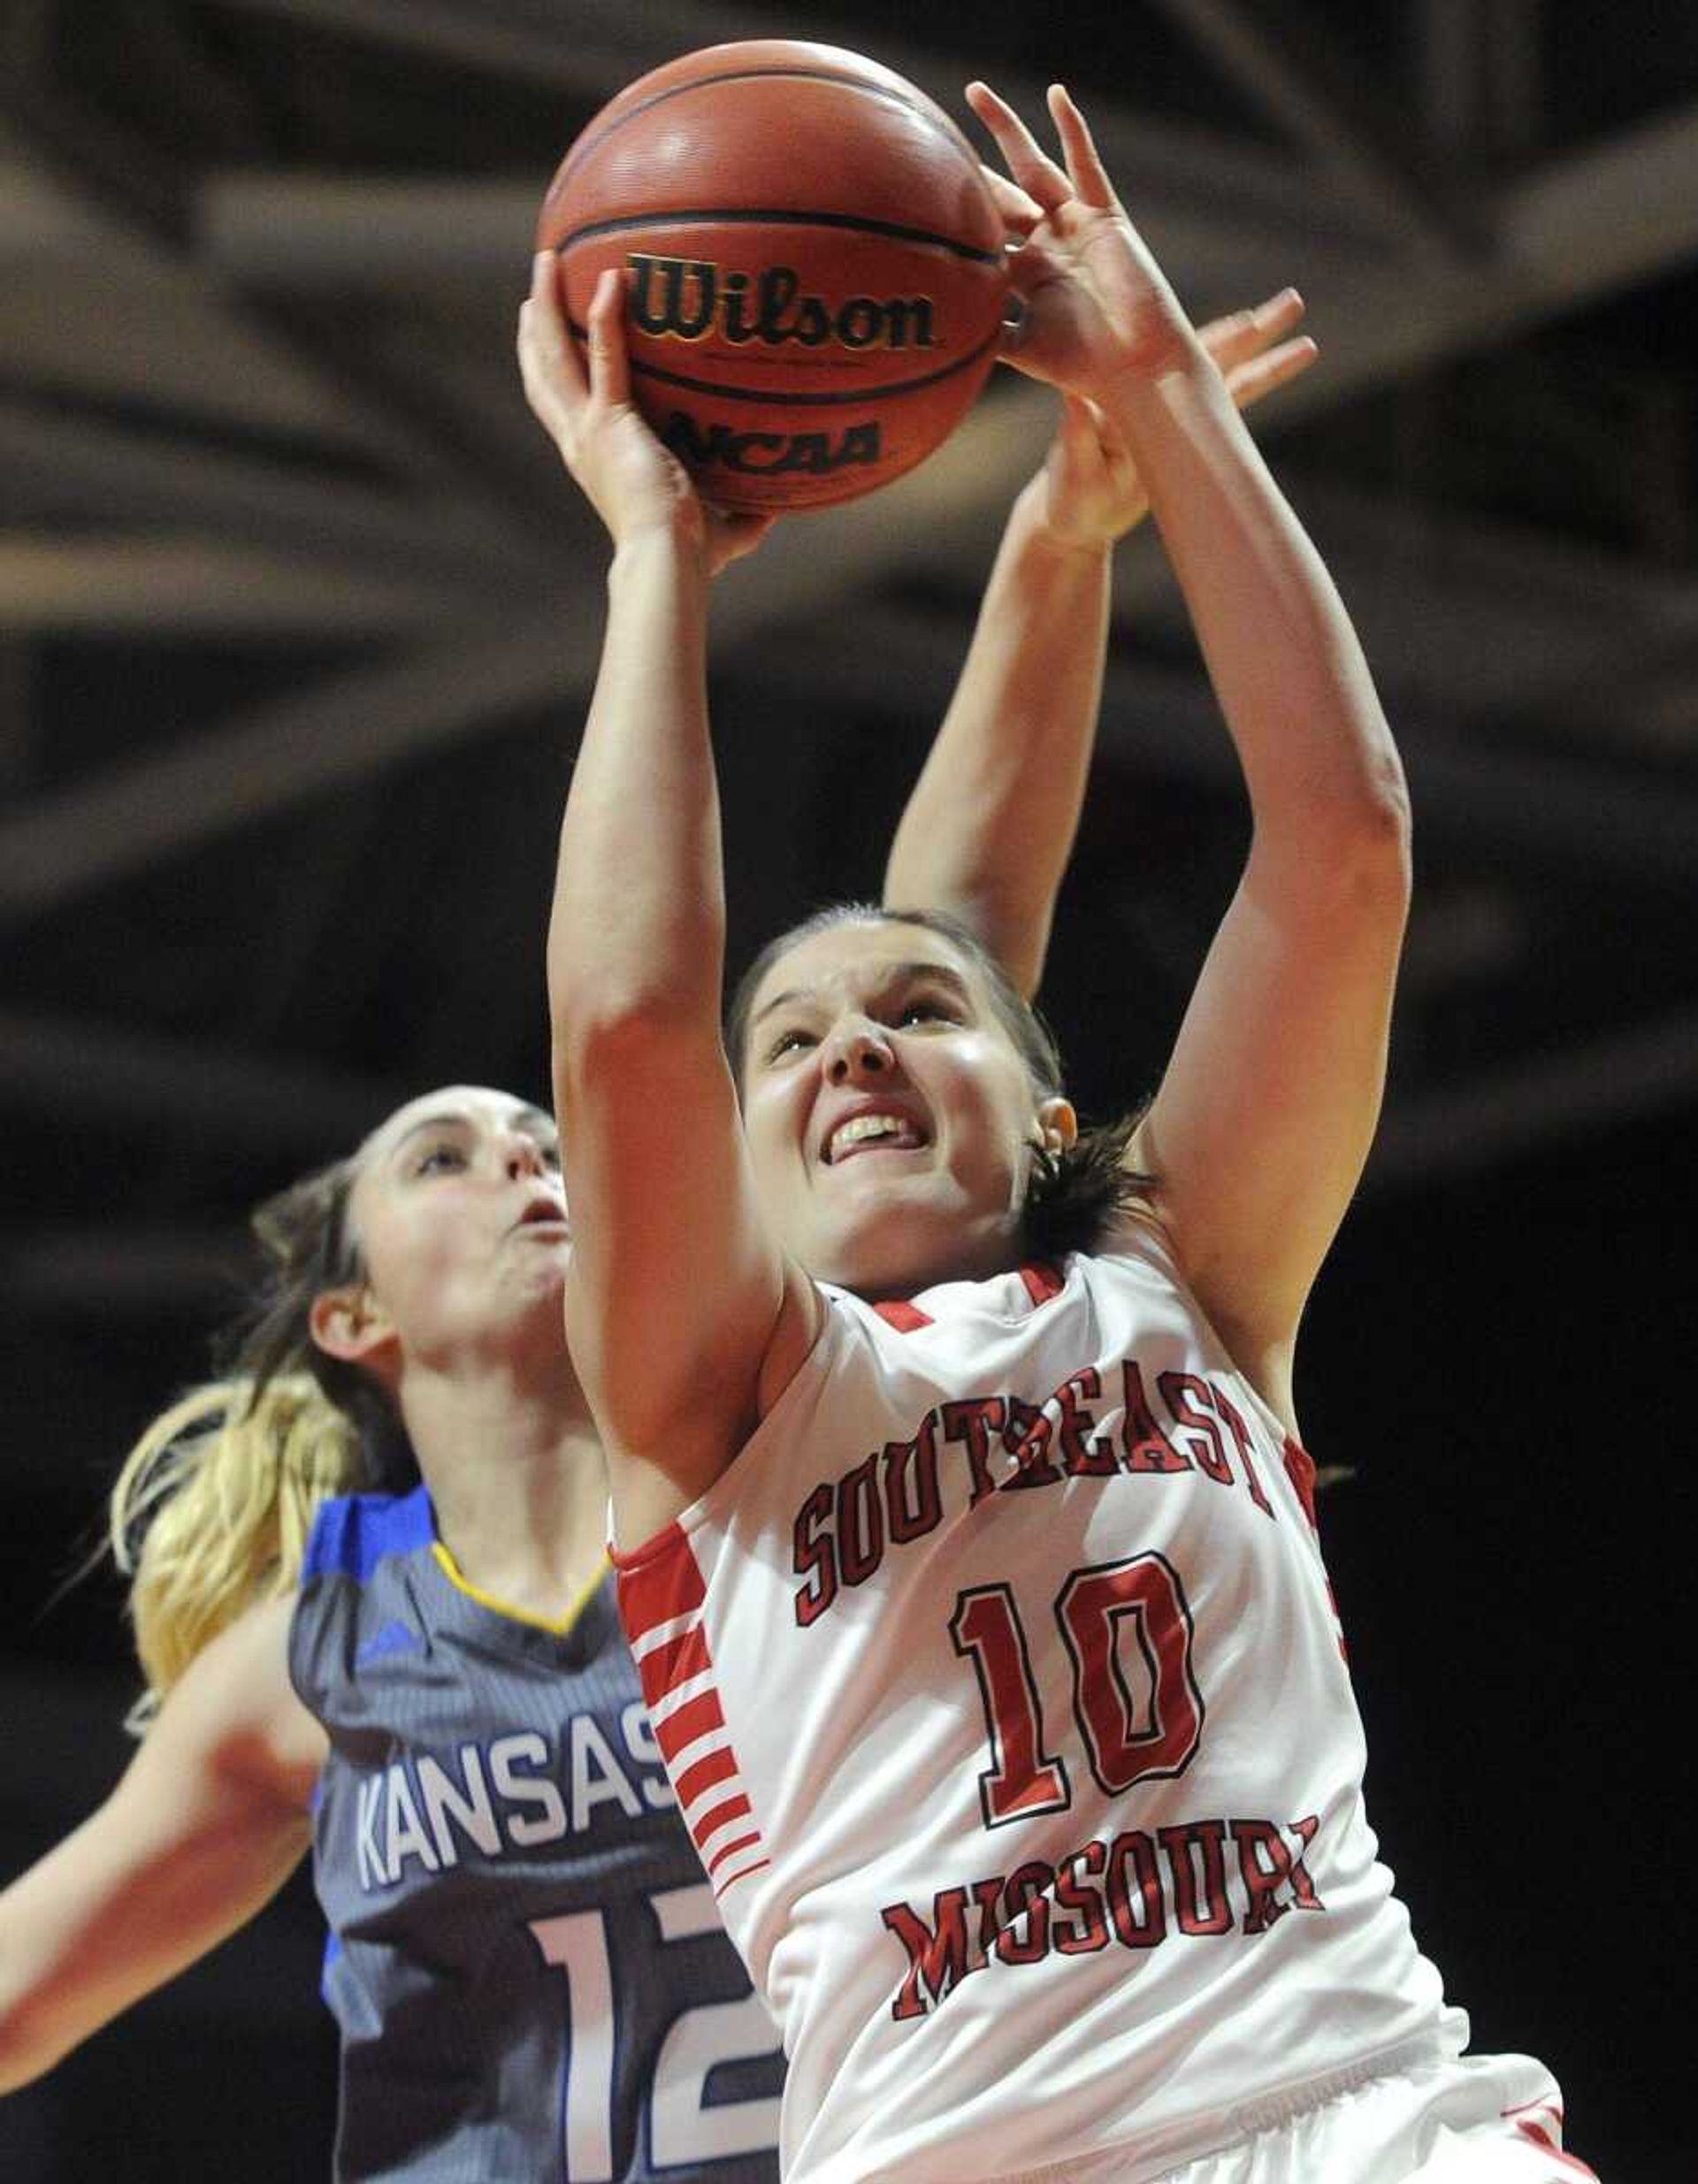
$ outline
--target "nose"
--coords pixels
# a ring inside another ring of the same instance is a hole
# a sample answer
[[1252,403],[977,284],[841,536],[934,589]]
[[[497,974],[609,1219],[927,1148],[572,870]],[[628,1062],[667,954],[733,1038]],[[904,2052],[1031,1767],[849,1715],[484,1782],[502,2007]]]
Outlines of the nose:
[[542,1149],[534,1137],[525,1132],[517,1132],[509,1138],[504,1157],[504,1172],[509,1180],[516,1181],[526,1176],[540,1176],[546,1172]]
[[884,1076],[894,1067],[894,1054],[883,1029],[864,1015],[845,1016],[834,1027],[822,1045],[822,1065],[828,1081],[835,1085]]

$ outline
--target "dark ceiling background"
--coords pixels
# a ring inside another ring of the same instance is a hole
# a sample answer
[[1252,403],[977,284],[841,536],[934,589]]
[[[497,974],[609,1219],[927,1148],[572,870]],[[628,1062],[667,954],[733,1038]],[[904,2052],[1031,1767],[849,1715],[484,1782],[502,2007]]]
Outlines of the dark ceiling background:
[[[1681,1858],[1689,1795],[1690,1246],[1698,1016],[1691,934],[1698,815],[1698,12],[1682,0],[1129,0],[1120,7],[695,6],[678,0],[11,0],[0,113],[0,1082],[9,1176],[0,1247],[0,1875],[36,1856],[100,1796],[122,1762],[126,1666],[117,1590],[102,1576],[59,1593],[128,1439],[206,1361],[208,1333],[237,1292],[245,1208],[432,1081],[546,1088],[540,938],[559,799],[594,656],[604,551],[517,396],[509,342],[536,203],[562,149],[605,96],[663,57],[723,37],[801,34],[864,47],[951,103],[982,73],[1031,109],[1052,74],[1086,100],[1128,201],[1199,315],[1302,285],[1324,363],[1258,424],[1357,615],[1409,759],[1421,868],[1384,1133],[1367,1184],[1312,1308],[1300,1391],[1311,1445],[1357,1475],[1333,1491],[1325,1526],[1370,1731],[1372,1808],[1423,1938],[1487,2045],[1533,2049],[1564,2079],[1573,2142],[1612,2184],[1691,2174],[1695,2133],[1681,2109],[1692,1921]],[[1044,395],[1009,379],[921,473],[872,502],[798,522],[721,588],[715,659],[739,951],[819,897],[876,887],[882,846],[954,676],[1002,512],[1048,431]],[[1156,548],[1124,551],[1101,754],[1045,997],[1093,1107],[1152,1080],[1243,842],[1226,748]],[[236,1943],[0,2111],[0,2176],[41,2182],[323,2174],[332,2103],[311,1900],[299,1887]]]

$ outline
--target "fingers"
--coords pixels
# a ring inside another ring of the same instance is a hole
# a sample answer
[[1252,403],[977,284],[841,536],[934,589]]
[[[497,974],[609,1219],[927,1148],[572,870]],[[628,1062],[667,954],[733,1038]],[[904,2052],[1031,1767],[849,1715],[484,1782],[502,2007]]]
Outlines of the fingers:
[[520,311],[518,348],[523,383],[533,410],[556,437],[570,420],[570,410],[586,394],[583,368],[566,327],[559,295],[558,264],[554,251],[544,251],[533,259],[530,294]]
[[1314,340],[1305,335],[1282,340],[1304,316],[1304,302],[1295,288],[1287,288],[1258,305],[1214,321],[1201,330],[1200,339],[1222,375],[1235,402],[1242,410],[1302,374],[1316,361],[1319,352]]
[[1059,134],[1066,165],[1064,169],[1046,154],[1018,113],[985,84],[976,80],[967,87],[966,96],[974,111],[995,139],[1014,181],[1047,212],[1053,212],[1073,198],[1095,210],[1117,211],[1119,203],[1086,121],[1064,86],[1053,83],[1048,92],[1048,109]]
[[1020,116],[985,83],[975,80],[967,87],[966,96],[975,115],[994,138],[1014,182],[1047,213],[1058,210],[1074,196],[1074,186],[1067,172],[1044,153]]
[[1010,232],[1024,239],[1044,217],[1042,207],[1024,190],[990,165],[981,165],[981,172],[998,212]]
[[777,519],[776,513],[732,513],[708,507],[710,532],[708,552],[711,575],[753,553],[761,545]]
[[1296,288],[1288,287],[1255,307],[1221,317],[1201,329],[1199,339],[1218,366],[1225,372],[1254,356],[1289,333],[1303,317],[1306,306]]
[[1060,432],[1062,438],[1075,454],[1101,458],[1105,454],[1105,422],[1102,412],[1088,398],[1071,392],[1064,392]]
[[1312,339],[1305,336],[1281,344],[1263,355],[1233,368],[1227,375],[1228,389],[1241,410],[1304,373],[1317,359],[1319,350]]
[[625,347],[623,320],[626,282],[623,270],[610,266],[598,277],[587,316],[590,392],[593,397],[608,405],[624,405],[630,401],[630,368]]
[[1048,93],[1048,108],[1060,135],[1068,173],[1075,194],[1082,203],[1095,209],[1109,211],[1119,209],[1117,196],[1096,148],[1089,126],[1063,84],[1052,84]]
[[555,429],[570,423],[572,414],[590,399],[608,406],[625,404],[630,400],[630,371],[623,331],[624,274],[617,268],[606,269],[598,279],[587,315],[587,370],[570,330],[561,299],[558,263],[553,251],[539,254],[533,260],[531,292],[520,312],[519,353],[524,382],[533,409]]

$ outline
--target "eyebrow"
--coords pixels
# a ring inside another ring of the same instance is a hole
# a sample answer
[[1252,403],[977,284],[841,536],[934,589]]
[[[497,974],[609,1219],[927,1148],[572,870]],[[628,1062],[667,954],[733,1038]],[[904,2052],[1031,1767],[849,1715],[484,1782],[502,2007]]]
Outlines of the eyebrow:
[[[914,959],[891,962],[879,983],[883,986],[929,980],[942,984],[970,1005],[972,997],[966,980],[952,966],[930,961]],[[750,1019],[750,1031],[769,1014],[785,1006],[811,999],[815,989],[800,988],[785,990],[761,1006]]]

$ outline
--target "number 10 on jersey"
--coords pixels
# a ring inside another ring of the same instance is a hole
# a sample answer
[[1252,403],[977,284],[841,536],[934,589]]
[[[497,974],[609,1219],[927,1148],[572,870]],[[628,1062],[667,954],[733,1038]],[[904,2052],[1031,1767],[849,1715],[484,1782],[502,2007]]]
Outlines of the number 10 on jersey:
[[[1205,1709],[1192,1665],[1193,1618],[1181,1581],[1166,1557],[1153,1551],[1071,1572],[1051,1606],[1072,1664],[1072,1711],[1084,1754],[1097,1784],[1107,1794],[1119,1795],[1143,1779],[1182,1773],[1200,1743]],[[999,1582],[960,1591],[949,1628],[955,1651],[973,1664],[984,1711],[992,1763],[979,1777],[982,1806],[987,1828],[1067,1807],[1073,1794],[1066,1759],[1045,1749],[1042,1708],[1025,1628],[1010,1584]]]

